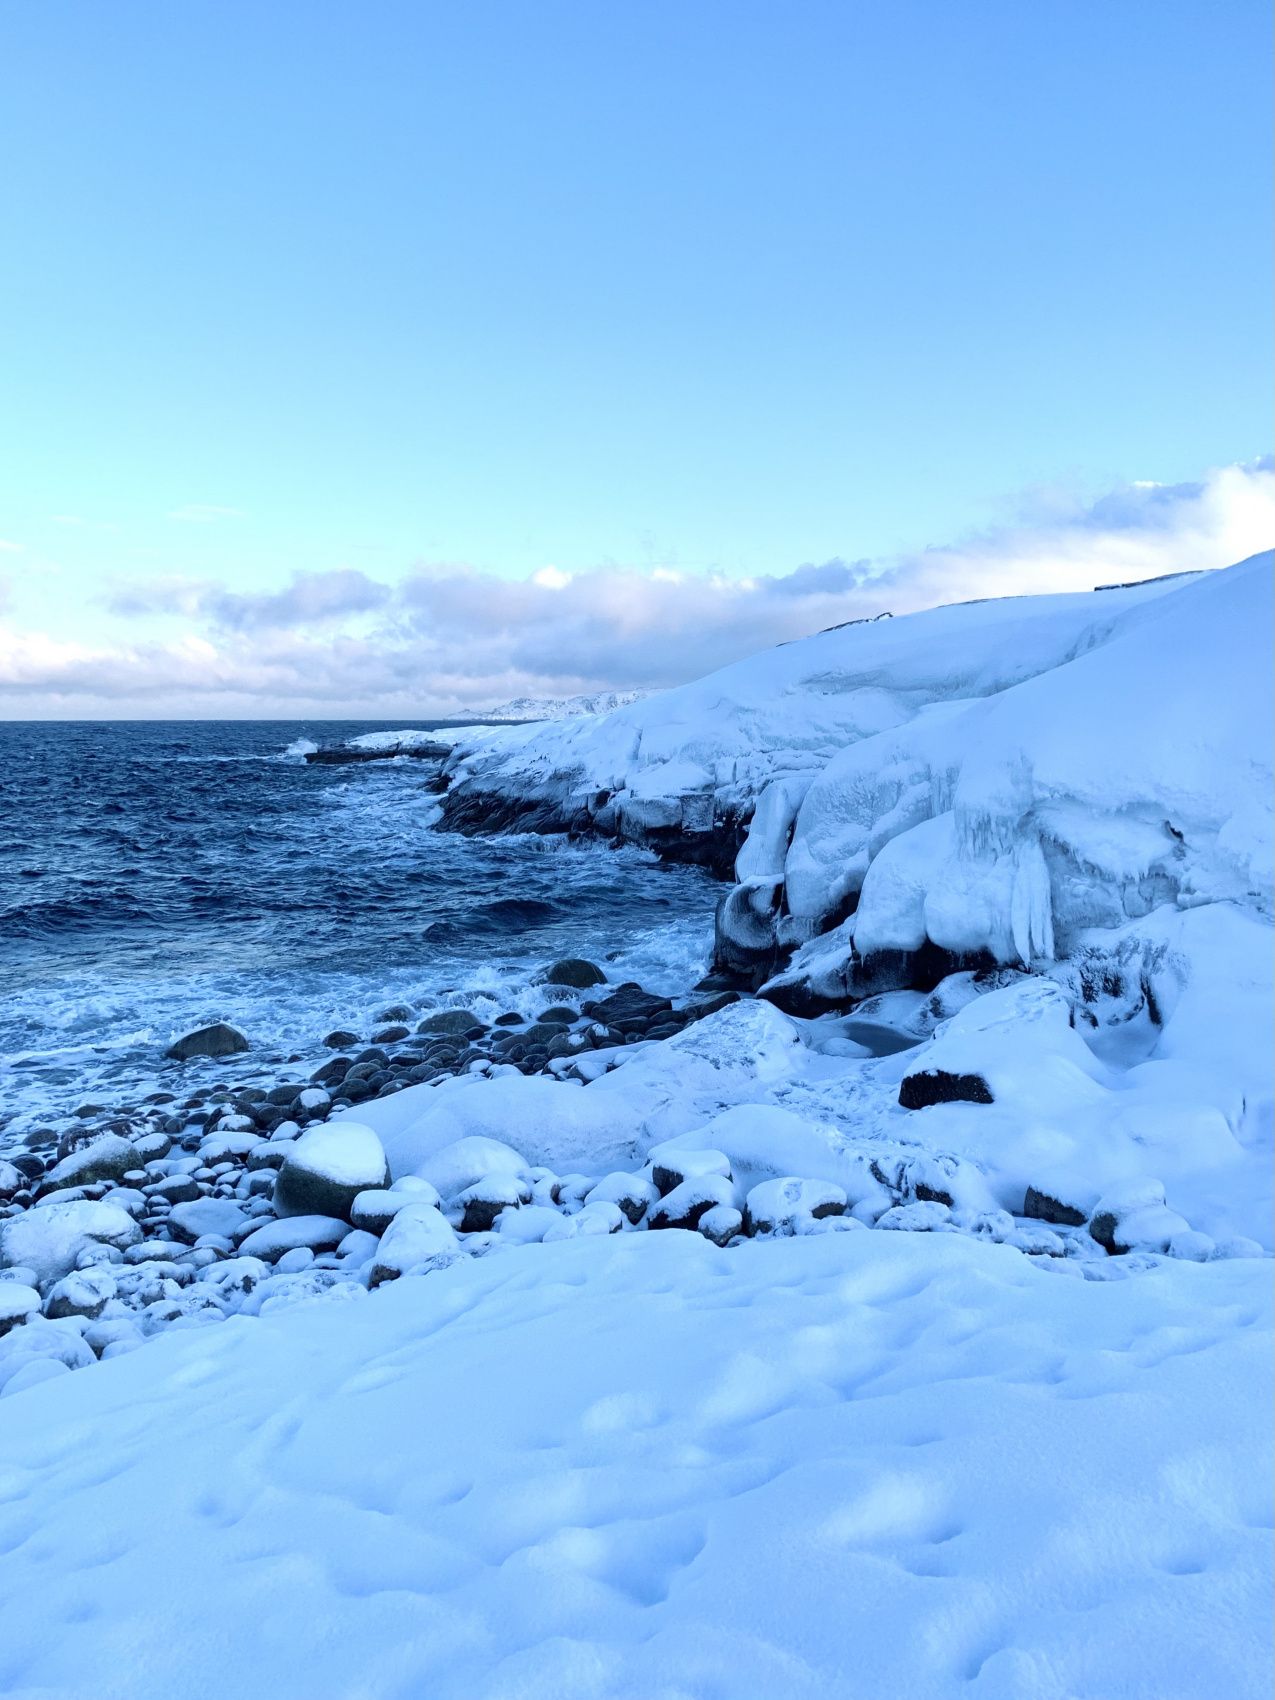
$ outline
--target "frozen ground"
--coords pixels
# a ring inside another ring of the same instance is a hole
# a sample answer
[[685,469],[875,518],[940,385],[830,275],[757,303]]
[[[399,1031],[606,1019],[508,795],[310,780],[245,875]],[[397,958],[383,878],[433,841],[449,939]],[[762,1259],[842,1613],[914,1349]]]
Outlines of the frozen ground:
[[675,1232],[535,1247],[282,1316],[165,1338],[146,1351],[0,1403],[0,1691],[17,1700],[93,1694],[109,1700],[203,1699],[231,1692],[387,1700],[517,1697],[999,1696],[1007,1700],[1256,1700],[1267,1693],[1270,1608],[1269,1266],[1256,1261],[1165,1265],[1115,1284],[1057,1279],[1009,1249],[951,1236],[867,1233],[791,1239],[721,1252],[697,1235]]

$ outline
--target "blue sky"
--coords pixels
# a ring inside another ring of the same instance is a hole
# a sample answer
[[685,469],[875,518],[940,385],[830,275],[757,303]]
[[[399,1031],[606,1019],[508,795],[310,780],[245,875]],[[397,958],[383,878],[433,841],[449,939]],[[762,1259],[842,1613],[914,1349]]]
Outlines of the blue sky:
[[[1258,0],[839,4],[427,4],[380,0],[61,3],[0,5],[0,211],[7,240],[0,303],[6,445],[0,459],[1,713],[244,712],[291,700],[286,670],[251,681],[253,620],[317,657],[362,645],[364,696],[346,671],[304,711],[411,707],[408,672],[380,689],[376,658],[415,642],[421,707],[501,688],[642,682],[633,656],[600,669],[518,663],[517,588],[507,653],[474,671],[422,651],[420,580],[561,590],[568,577],[599,586],[679,581],[701,592],[831,562],[901,562],[930,546],[1017,535],[1143,480],[1180,488],[1268,447],[1269,23]],[[225,692],[210,671],[188,699],[154,656],[208,656],[234,675]],[[677,657],[692,672],[726,657],[711,640]],[[70,653],[105,665],[76,685]]]

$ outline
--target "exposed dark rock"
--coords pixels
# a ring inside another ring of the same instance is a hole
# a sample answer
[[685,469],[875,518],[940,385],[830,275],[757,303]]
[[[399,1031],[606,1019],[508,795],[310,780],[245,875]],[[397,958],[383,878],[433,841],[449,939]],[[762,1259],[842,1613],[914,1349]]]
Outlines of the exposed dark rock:
[[1057,1225],[1070,1226],[1083,1226],[1087,1218],[1083,1211],[1033,1186],[1027,1186],[1023,1211],[1024,1216]]
[[353,1047],[359,1042],[359,1036],[349,1030],[337,1029],[325,1036],[322,1042],[325,1047],[336,1050],[342,1050]]
[[197,1057],[219,1058],[247,1051],[250,1047],[246,1036],[238,1029],[226,1023],[216,1023],[186,1034],[169,1046],[166,1055],[174,1060],[187,1060]]
[[598,966],[584,959],[562,959],[548,968],[540,978],[541,983],[561,985],[581,989],[585,989],[606,983],[606,975]]
[[917,1071],[905,1076],[900,1085],[898,1101],[903,1108],[913,1110],[936,1104],[955,1102],[986,1104],[994,1102],[993,1095],[986,1081],[978,1074],[957,1074],[939,1069]]
[[309,765],[345,765],[390,760],[400,756],[439,763],[445,762],[451,753],[448,745],[438,743],[415,742],[405,745],[393,745],[371,749],[353,747],[348,745],[327,747],[307,752],[304,759]]
[[486,1025],[469,1010],[444,1010],[427,1017],[418,1024],[416,1031],[418,1035],[445,1035],[459,1037],[484,1034]]

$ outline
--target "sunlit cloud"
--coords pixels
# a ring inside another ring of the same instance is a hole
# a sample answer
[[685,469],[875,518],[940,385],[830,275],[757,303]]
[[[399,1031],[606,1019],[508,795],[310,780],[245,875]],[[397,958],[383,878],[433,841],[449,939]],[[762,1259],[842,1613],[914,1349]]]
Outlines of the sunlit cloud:
[[1078,590],[1225,565],[1265,549],[1275,531],[1275,467],[1267,460],[1220,469],[1191,484],[1131,483],[1086,503],[1060,491],[1033,491],[1019,502],[1008,522],[949,543],[880,559],[830,559],[744,580],[659,567],[610,565],[572,574],[550,565],[521,580],[454,564],[422,566],[393,583],[352,568],[296,575],[281,589],[244,594],[214,581],[173,575],[114,584],[103,598],[119,634],[86,647],[0,621],[0,704],[11,713],[321,714],[381,717],[473,712],[512,697],[662,687],[699,675],[752,652],[852,619],[989,596]]

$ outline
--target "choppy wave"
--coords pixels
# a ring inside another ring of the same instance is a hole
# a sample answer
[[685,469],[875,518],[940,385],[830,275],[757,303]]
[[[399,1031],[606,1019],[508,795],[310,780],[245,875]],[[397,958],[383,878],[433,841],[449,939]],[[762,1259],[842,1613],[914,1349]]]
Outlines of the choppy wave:
[[[310,741],[309,729],[274,722],[180,726],[0,726],[0,984],[0,1142],[69,1113],[82,1101],[130,1105],[156,1087],[167,1042],[206,1020],[230,1019],[248,1031],[254,1051],[234,1061],[235,1079],[262,1078],[292,1058],[318,1060],[322,1035],[338,1024],[369,1032],[380,1009],[398,1001],[431,1007],[467,1001],[489,1018],[510,1008],[534,1016],[545,1002],[535,974],[558,955],[592,956],[617,976],[673,992],[699,977],[710,949],[715,887],[697,870],[664,868],[643,852],[525,837],[467,841],[430,830],[438,811],[418,762],[327,768],[279,755]],[[325,744],[369,730],[357,725],[314,730]],[[188,1065],[181,1083],[198,1081],[203,1065]]]

